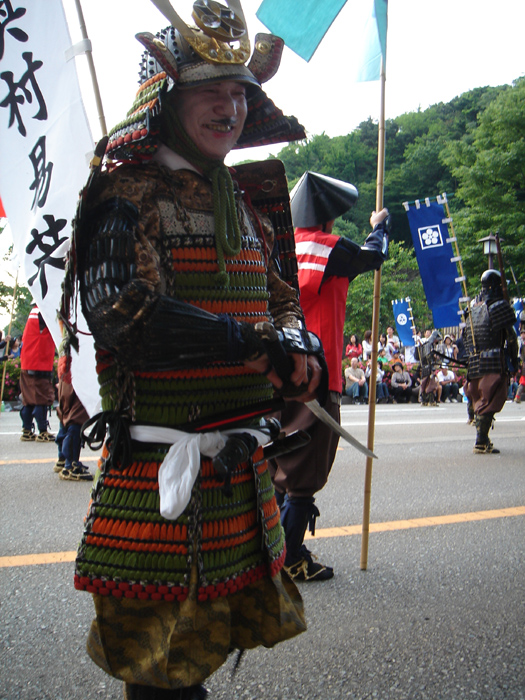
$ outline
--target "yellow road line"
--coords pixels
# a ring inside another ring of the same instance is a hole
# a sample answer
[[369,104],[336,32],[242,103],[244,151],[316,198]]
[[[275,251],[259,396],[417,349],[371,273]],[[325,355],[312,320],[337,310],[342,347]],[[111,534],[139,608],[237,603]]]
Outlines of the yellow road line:
[[[0,466],[12,464],[32,464],[51,463],[55,463],[57,460],[57,456],[52,458],[29,459],[23,460],[20,459],[16,460],[0,460]],[[82,457],[81,462],[97,462],[100,457]]]
[[19,556],[4,557],[0,557],[0,568],[11,567],[28,566],[42,564],[52,564],[70,562],[74,561],[76,556],[75,550],[70,552],[61,552],[23,555]]
[[[385,532],[406,529],[476,521],[497,518],[525,515],[525,506],[494,510],[472,512],[405,520],[375,523],[371,523],[369,527],[369,532]],[[345,536],[359,534],[362,532],[362,525],[355,525],[335,528],[316,529],[315,537],[317,538]],[[306,537],[309,539],[313,538],[308,531]]]
[[[525,506],[502,509],[456,514],[370,524],[369,532],[384,532],[407,529],[477,521],[490,519],[525,515]],[[0,557],[0,568],[71,562],[75,560],[76,554],[75,550],[67,552],[60,552]],[[338,537],[356,535],[361,533],[362,525],[354,525],[334,528],[317,529],[315,537],[319,538]],[[311,539],[311,535],[307,532],[307,539]]]

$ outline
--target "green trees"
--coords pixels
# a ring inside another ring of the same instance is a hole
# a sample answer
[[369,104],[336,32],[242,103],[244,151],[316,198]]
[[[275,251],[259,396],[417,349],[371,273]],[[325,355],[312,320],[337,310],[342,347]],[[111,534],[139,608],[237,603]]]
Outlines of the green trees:
[[[475,255],[476,240],[498,231],[504,240],[503,245],[505,260],[512,267],[517,278],[523,281],[525,270],[525,116],[523,108],[525,97],[525,77],[514,82],[513,87],[504,87],[479,115],[478,123],[470,125],[462,139],[448,142],[441,158],[458,181],[457,195],[462,206],[457,213],[457,219],[463,235],[468,239],[469,259],[469,270],[478,273],[484,268],[484,261]],[[508,268],[505,276],[510,277]],[[518,294],[515,288],[511,293]]]
[[[13,321],[11,329],[11,334],[13,337],[22,334],[31,309],[32,299],[32,295],[27,287],[20,285],[17,288],[17,295],[13,311]],[[4,318],[9,318],[11,313],[14,289],[14,281],[12,274],[4,272],[0,281],[0,309]],[[8,327],[7,322],[2,329],[7,333]],[[4,229],[0,228],[0,236]]]
[[[510,266],[525,294],[525,172],[525,77],[509,86],[477,88],[456,97],[448,103],[439,103],[423,111],[408,113],[387,121],[384,200],[393,218],[390,258],[383,267],[380,327],[391,322],[391,299],[410,296],[417,326],[432,326],[431,315],[427,307],[415,257],[407,218],[402,203],[447,193],[471,297],[479,290],[479,275],[488,266],[479,239],[497,231],[504,240],[503,249],[510,295],[517,296],[519,291],[513,283]],[[353,209],[336,222],[335,232],[362,243],[369,230],[369,216],[375,205],[377,146],[377,125],[370,118],[348,135],[331,138],[324,134],[312,137],[308,142],[286,146],[278,155],[285,165],[291,188],[307,168],[350,182],[358,188],[359,198]],[[371,325],[373,276],[370,272],[354,281],[350,287],[347,306],[348,328],[361,334]]]
[[[394,242],[390,244],[389,257],[382,266],[381,300],[380,305],[380,328],[384,330],[394,322],[391,300],[410,297],[414,317],[417,321],[418,327],[427,327],[432,325],[432,318],[426,304],[417,262],[413,253],[402,244]],[[366,329],[371,328],[374,279],[374,273],[370,272],[359,276],[350,284],[347,300],[347,314],[345,324],[345,335],[355,332],[362,338]]]

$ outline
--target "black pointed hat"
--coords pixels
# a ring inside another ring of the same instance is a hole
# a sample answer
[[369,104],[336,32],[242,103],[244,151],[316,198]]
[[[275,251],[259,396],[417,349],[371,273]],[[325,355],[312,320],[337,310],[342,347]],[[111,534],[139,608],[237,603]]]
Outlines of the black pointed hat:
[[336,219],[350,209],[358,198],[358,190],[351,184],[322,174],[306,171],[291,192],[291,210],[294,227],[306,228],[321,224]]

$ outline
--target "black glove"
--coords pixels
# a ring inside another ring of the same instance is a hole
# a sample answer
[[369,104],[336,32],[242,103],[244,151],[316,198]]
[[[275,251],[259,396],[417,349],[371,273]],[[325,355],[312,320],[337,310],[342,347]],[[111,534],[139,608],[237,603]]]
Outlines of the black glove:
[[272,324],[266,322],[256,324],[255,329],[260,335],[267,354],[276,372],[283,383],[280,393],[286,397],[300,396],[308,390],[308,383],[297,386],[290,381],[290,377],[294,370],[294,364],[290,355],[293,353],[313,355],[318,359],[322,371],[321,380],[317,390],[317,397],[322,406],[325,403],[328,395],[328,370],[321,341],[315,334],[304,329],[285,328],[281,330],[276,329]]

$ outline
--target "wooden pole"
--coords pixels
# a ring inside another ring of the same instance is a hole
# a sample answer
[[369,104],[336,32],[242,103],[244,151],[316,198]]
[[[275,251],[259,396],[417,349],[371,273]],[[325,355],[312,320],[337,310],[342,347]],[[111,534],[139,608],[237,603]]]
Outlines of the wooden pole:
[[[91,49],[86,49],[86,56],[91,77],[100,124],[102,133],[102,137],[107,135],[107,128],[102,103],[101,97],[94,64]],[[80,0],[75,0],[75,4],[78,16],[82,38],[89,41],[82,9],[81,7]]]
[[[11,310],[10,320],[7,335],[11,336],[11,332],[13,320],[14,307],[18,288],[17,284],[18,282],[18,278],[19,270],[17,270],[15,281]],[[2,378],[0,396],[0,400],[3,400],[3,396],[7,366],[7,354],[6,357],[6,361],[4,361],[3,366]],[[6,354],[8,350],[8,345],[6,343]]]
[[472,316],[469,305],[470,299],[466,283],[466,275],[465,275],[459,250],[459,245],[454,227],[446,193],[443,193],[444,200],[448,222],[452,232],[452,236],[457,260],[457,264],[459,267],[460,276],[462,281],[463,293],[467,305],[464,310],[461,306],[461,300],[459,303],[459,307],[462,312],[464,322],[467,315],[469,320],[474,354],[476,351],[476,344]]
[[[381,287],[381,268],[374,273],[372,332],[372,365],[370,379],[369,404],[368,435],[367,447],[373,452],[375,431],[375,411],[379,326]],[[378,135],[378,148],[376,194],[376,211],[383,210],[384,172],[385,144],[385,89],[386,79],[384,62],[382,58],[380,75],[381,93],[381,102]],[[367,457],[366,464],[363,511],[362,528],[362,536],[360,566],[361,570],[367,570],[370,514],[372,472],[373,458]]]
[[495,235],[496,240],[498,264],[501,276],[501,284],[503,296],[506,301],[510,303],[504,267],[503,260],[501,245],[499,234],[497,231]]

